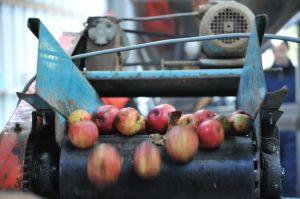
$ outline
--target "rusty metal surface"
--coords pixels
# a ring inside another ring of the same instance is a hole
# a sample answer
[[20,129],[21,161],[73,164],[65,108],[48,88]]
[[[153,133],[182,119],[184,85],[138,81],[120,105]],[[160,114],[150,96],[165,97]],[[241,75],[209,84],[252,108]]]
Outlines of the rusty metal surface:
[[15,110],[12,116],[2,131],[0,135],[0,189],[8,189],[21,190],[23,186],[22,177],[23,179],[23,163],[25,156],[25,150],[30,132],[31,132],[31,119],[32,121],[31,112],[35,109],[26,102],[22,100],[18,106]]

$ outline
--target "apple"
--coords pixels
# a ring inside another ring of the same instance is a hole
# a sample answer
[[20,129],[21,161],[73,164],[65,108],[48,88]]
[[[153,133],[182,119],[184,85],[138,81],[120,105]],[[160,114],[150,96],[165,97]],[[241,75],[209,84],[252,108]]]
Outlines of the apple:
[[114,123],[114,127],[118,130],[117,131],[124,135],[129,136],[139,133],[145,126],[144,116],[143,118],[136,109],[129,107],[121,109],[120,109],[116,116]]
[[171,158],[177,161],[182,162],[186,162],[190,160],[196,153],[198,149],[199,143],[199,141],[196,133],[190,128],[183,126],[175,126],[168,130],[166,141],[166,148],[167,152]]
[[207,109],[201,109],[197,111],[193,114],[198,118],[200,124],[204,121],[208,119],[211,119],[216,115],[215,112],[212,111]]
[[147,129],[151,132],[149,133],[154,133],[165,134],[168,128],[169,116],[167,115],[171,112],[176,111],[176,110],[172,105],[168,104],[161,104],[151,109],[147,116]]
[[75,111],[71,112],[68,118],[68,124],[75,123],[80,121],[89,120],[91,119],[91,115],[86,111],[82,109],[76,109],[78,110],[73,110]]
[[222,115],[217,115],[212,119],[219,121],[221,124],[224,130],[225,135],[231,135],[231,131],[230,124],[226,116]]
[[183,126],[193,129],[195,132],[195,134],[199,125],[199,119],[193,114],[184,114],[186,115],[182,115],[179,120],[178,119],[177,125]]
[[147,178],[151,178],[156,176],[159,174],[161,167],[161,158],[159,149],[153,144],[151,142],[145,141],[144,141],[136,147],[134,154],[133,159],[134,168],[137,174],[141,177]]
[[227,118],[230,124],[232,134],[235,135],[245,135],[249,134],[252,128],[252,119],[250,114],[244,111],[238,110],[228,115]]
[[224,130],[220,122],[216,120],[210,119],[205,121],[200,124],[197,130],[199,138],[200,146],[201,148],[206,149],[214,149],[219,147],[222,143],[224,139]]
[[69,126],[68,132],[68,136],[70,140],[73,145],[79,148],[84,149],[91,147],[97,141],[98,137],[98,129],[97,127],[92,121],[88,120],[85,120],[74,123],[71,123]]
[[102,187],[100,186],[112,184],[117,181],[118,178],[121,172],[122,163],[122,159],[118,151],[117,150],[113,145],[105,143],[104,143],[97,145],[89,155],[87,161],[87,174],[89,181],[97,187]]
[[95,123],[98,128],[100,133],[106,133],[106,134],[111,132],[113,128],[113,124],[116,116],[119,110],[119,109],[112,105],[104,105],[99,107],[93,112],[92,117],[92,121]]
[[249,116],[250,117],[252,116],[247,112],[243,110],[239,109],[227,115],[227,117],[229,117],[236,114],[244,114]]
[[142,119],[142,126],[139,132],[137,133],[146,133],[146,121],[144,117],[142,116],[141,115]]

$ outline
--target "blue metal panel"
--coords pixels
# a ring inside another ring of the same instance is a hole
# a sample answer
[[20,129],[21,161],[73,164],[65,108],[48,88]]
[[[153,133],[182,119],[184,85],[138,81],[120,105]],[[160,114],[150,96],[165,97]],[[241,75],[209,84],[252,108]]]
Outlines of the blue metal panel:
[[[254,118],[258,111],[266,95],[266,86],[265,79],[263,71],[261,58],[261,54],[257,29],[256,25],[254,23],[252,30],[248,43],[247,51],[242,74],[239,85],[237,100],[238,104],[238,108],[247,111]],[[256,22],[258,21],[256,18]]]
[[70,112],[76,109],[81,108],[91,112],[98,106],[101,105],[98,95],[90,84],[73,63],[68,56],[41,22],[37,19],[28,19],[29,27],[32,31],[39,39],[37,72],[36,93],[40,97],[57,111],[65,117],[68,117]]

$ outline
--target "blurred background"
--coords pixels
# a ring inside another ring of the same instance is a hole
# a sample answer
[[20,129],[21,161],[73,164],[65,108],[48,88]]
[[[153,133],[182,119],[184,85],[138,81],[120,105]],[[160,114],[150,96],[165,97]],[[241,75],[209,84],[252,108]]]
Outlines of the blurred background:
[[[58,41],[63,32],[80,32],[85,28],[84,24],[89,16],[94,16],[113,15],[119,17],[124,17],[145,16],[145,11],[142,5],[147,3],[147,0],[138,1],[134,0],[87,0],[83,1],[79,0],[0,0],[0,129],[2,129],[12,114],[17,104],[18,99],[15,92],[20,92],[26,84],[36,73],[36,69],[38,41],[27,27],[27,19],[31,17],[40,18],[49,30],[55,37]],[[287,163],[290,167],[290,172],[286,174],[292,178],[291,183],[294,183],[287,194],[290,196],[299,196],[300,184],[300,143],[299,128],[299,105],[300,101],[299,82],[299,59],[300,55],[299,44],[288,42],[286,49],[281,53],[285,54],[292,65],[295,69],[295,77],[294,86],[290,91],[293,95],[292,100],[286,102],[282,108],[285,112],[279,123],[280,129],[287,134],[290,134],[288,143],[293,143],[288,146],[292,157],[286,159]],[[269,24],[266,32],[295,37],[299,37],[300,33],[300,22],[299,1],[295,0],[284,1],[276,0],[278,1],[266,0],[262,1],[241,0],[239,1],[247,6],[256,14],[266,13],[269,17]],[[197,55],[197,44],[190,43],[175,46],[173,52],[163,54],[165,58],[177,60],[184,58],[190,58]],[[275,49],[283,44],[276,41],[264,42],[262,53],[263,68],[267,69],[276,66]],[[208,2],[205,0],[172,0],[167,2],[171,2],[171,6],[172,12],[186,12],[194,10],[194,7]],[[194,19],[189,20],[184,21],[175,21],[174,30],[176,34],[189,35],[198,35],[197,21]],[[134,51],[130,52],[126,60],[129,64],[138,61],[151,61],[162,55],[154,51],[149,50],[149,52],[138,52]],[[209,105],[213,109],[222,110],[230,105],[234,105],[235,99],[231,97],[224,99],[216,96],[212,98]],[[148,110],[149,103],[156,104],[155,99],[150,100],[144,98],[140,98],[135,101],[141,112],[145,114]],[[138,39],[135,34],[128,33],[128,38],[129,44],[151,41],[149,38]],[[141,27],[134,23],[127,22],[121,24],[122,28],[133,30]],[[126,70],[142,70],[141,67],[132,68],[127,66]],[[163,11],[157,10],[157,14],[164,14]]]

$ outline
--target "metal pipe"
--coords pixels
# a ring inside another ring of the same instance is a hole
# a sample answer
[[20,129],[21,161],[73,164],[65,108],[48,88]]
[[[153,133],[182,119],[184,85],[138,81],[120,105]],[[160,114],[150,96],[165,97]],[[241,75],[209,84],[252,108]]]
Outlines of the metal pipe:
[[136,22],[145,21],[162,20],[166,20],[179,17],[183,17],[194,16],[198,15],[198,12],[184,12],[186,13],[181,13],[171,14],[155,16],[146,17],[142,17],[126,18],[120,18],[119,20],[120,22],[127,21],[132,21]]
[[[182,38],[163,40],[134,45],[116,48],[97,51],[86,53],[71,56],[71,59],[80,59],[89,57],[94,56],[102,55],[106,54],[115,53],[133,50],[144,48],[169,44],[180,43],[188,42],[201,41],[217,39],[232,38],[246,38],[250,36],[250,33],[230,33],[228,34],[223,34],[213,35],[201,36]],[[300,38],[297,38],[271,34],[266,33],[264,36],[267,39],[272,39],[283,40],[293,42],[300,43]]]

